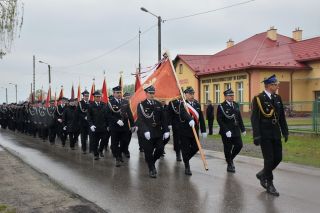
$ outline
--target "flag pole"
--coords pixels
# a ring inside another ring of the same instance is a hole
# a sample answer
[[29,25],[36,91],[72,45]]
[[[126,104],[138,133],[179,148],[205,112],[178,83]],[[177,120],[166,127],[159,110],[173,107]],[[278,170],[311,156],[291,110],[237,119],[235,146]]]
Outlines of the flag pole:
[[[196,141],[200,154],[205,170],[208,171],[208,166],[203,150],[197,134],[195,128],[196,127],[192,127],[192,129],[194,136],[196,140]],[[182,91],[181,88],[180,84],[176,75],[176,73],[171,60],[170,59],[167,53],[164,53],[167,55],[168,59],[170,62],[171,67],[179,90],[181,97],[182,98],[184,107],[188,114],[190,114],[188,109],[187,108],[185,99]]]

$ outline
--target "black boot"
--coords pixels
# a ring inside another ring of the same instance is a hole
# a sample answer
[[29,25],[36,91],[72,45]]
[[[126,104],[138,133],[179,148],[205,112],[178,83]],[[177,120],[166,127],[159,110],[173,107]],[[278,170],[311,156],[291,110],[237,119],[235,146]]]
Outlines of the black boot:
[[104,157],[103,151],[100,151],[99,154],[101,158]]
[[273,184],[273,181],[267,181],[266,183],[267,191],[268,193],[274,196],[278,196],[280,195],[278,191],[276,189]]
[[263,170],[262,170],[256,174],[257,179],[261,180],[260,181],[260,185],[264,188],[267,189],[266,180],[264,177],[263,172]]
[[156,178],[157,177],[155,172],[154,169],[150,169],[149,172],[149,176],[152,178]]
[[232,162],[228,162],[227,168],[227,172],[234,173],[235,173],[235,168],[233,166]]
[[185,163],[185,174],[189,176],[193,175],[192,174],[192,171],[191,173],[189,162],[187,163]]
[[114,166],[119,167],[121,166],[121,163],[120,158],[116,158],[116,165]]
[[181,162],[182,161],[181,157],[181,153],[182,152],[178,151],[176,153],[176,160],[177,162]]

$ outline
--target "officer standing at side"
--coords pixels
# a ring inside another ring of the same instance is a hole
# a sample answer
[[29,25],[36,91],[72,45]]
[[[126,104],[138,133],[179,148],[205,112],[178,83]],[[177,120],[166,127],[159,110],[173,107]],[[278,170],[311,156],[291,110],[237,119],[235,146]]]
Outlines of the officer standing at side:
[[255,146],[260,144],[264,160],[264,167],[256,176],[260,181],[261,186],[265,188],[269,194],[276,196],[280,196],[273,184],[273,171],[279,164],[282,160],[282,152],[281,133],[286,143],[288,139],[288,128],[285,116],[283,104],[280,96],[275,93],[279,87],[279,83],[275,75],[273,75],[263,81],[264,82],[265,90],[261,93],[253,98],[252,103],[252,112],[251,119],[254,141]]
[[242,118],[240,111],[239,104],[234,101],[234,92],[230,89],[226,89],[228,90],[224,91],[225,101],[218,106],[217,111],[217,121],[220,127],[219,133],[221,136],[224,147],[224,151],[225,157],[227,164],[227,171],[233,173],[235,172],[235,168],[233,160],[241,150],[243,146],[242,140],[240,132],[245,136],[246,133]]

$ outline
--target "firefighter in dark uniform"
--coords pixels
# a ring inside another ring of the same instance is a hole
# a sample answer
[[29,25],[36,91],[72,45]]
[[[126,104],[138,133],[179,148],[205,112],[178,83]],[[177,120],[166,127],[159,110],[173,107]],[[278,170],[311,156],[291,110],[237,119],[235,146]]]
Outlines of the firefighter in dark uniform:
[[[107,108],[107,106],[102,102],[101,101],[101,94],[99,91],[95,91],[93,95],[94,95],[94,100],[90,105],[88,109],[87,117],[92,136],[91,135],[92,143],[92,150],[94,155],[94,159],[97,160],[99,159],[99,153],[102,158],[103,156],[103,150],[106,143],[106,139],[107,133],[106,135],[108,125]],[[101,141],[99,146],[99,143],[100,139]]]
[[43,141],[44,143],[46,139],[47,141],[48,135],[48,134],[47,115],[48,117],[47,112],[47,111],[43,104],[38,108],[39,114],[39,132],[41,133],[40,136],[42,137],[40,137]]
[[77,141],[78,133],[78,122],[76,112],[77,114],[76,99],[70,99],[69,102],[69,104],[65,109],[63,113],[63,130],[66,131],[69,137],[70,147],[73,151],[75,149],[75,145]]
[[55,101],[53,100],[50,101],[50,105],[46,110],[47,118],[46,122],[48,126],[48,131],[49,141],[52,146],[55,142],[56,134],[56,124],[54,116],[55,114],[56,109],[55,105]]
[[8,125],[8,113],[7,104],[5,103],[4,102],[0,109],[1,128],[6,129]]
[[204,119],[200,104],[194,98],[194,89],[191,87],[187,87],[184,92],[186,99],[186,103],[188,106],[194,113],[189,114],[186,109],[182,100],[179,106],[180,115],[179,119],[180,119],[179,131],[183,161],[185,165],[185,174],[190,176],[193,174],[191,173],[189,160],[198,152],[198,148],[192,128],[193,126],[198,134],[200,128],[202,137],[205,138],[207,137],[206,128]]
[[180,99],[177,99],[170,101],[168,105],[168,118],[169,128],[172,129],[173,137],[173,142],[174,150],[176,153],[176,161],[180,162],[181,160],[182,162],[181,155],[181,146],[179,132],[179,128],[180,120],[179,116],[180,112],[179,109],[180,103]]
[[219,133],[221,136],[224,147],[224,153],[227,164],[227,171],[233,173],[235,172],[235,168],[233,160],[238,154],[241,150],[243,146],[241,135],[241,132],[244,136],[246,133],[242,118],[240,111],[239,104],[234,101],[234,92],[230,89],[226,89],[228,90],[224,91],[225,101],[218,106],[217,111],[217,121],[220,128]]
[[36,121],[37,114],[37,110],[38,112],[37,107],[35,102],[34,105],[33,103],[29,109],[29,117],[28,115],[30,122],[30,130],[31,134],[35,139],[37,132],[37,119]]
[[208,121],[209,136],[210,135],[214,134],[213,133],[213,129],[214,115],[214,106],[213,106],[211,101],[209,100],[208,99],[208,103],[206,111],[206,118]]
[[[107,110],[108,108],[108,116],[109,126],[111,137],[111,148],[113,156],[116,160],[116,167],[119,167],[123,161],[122,156],[122,151],[125,147],[128,141],[127,140],[130,135],[131,129],[135,128],[134,126],[134,122],[130,106],[128,101],[122,98],[122,90],[121,86],[117,86],[112,89],[113,91],[113,98],[109,100]],[[127,154],[130,156],[129,150]]]
[[[123,146],[122,153],[128,158],[130,158],[129,146],[131,141],[132,136],[132,132],[133,134],[137,129],[137,127],[133,128],[129,128],[132,130],[129,133],[128,137],[127,137],[125,145]],[[127,92],[125,92],[123,96],[123,98],[129,102],[129,100],[131,96],[131,94]]]
[[260,144],[264,160],[264,168],[255,176],[260,180],[260,184],[266,189],[268,193],[279,197],[279,193],[273,185],[273,171],[279,164],[282,160],[282,151],[281,134],[284,138],[285,142],[287,142],[289,134],[282,101],[280,96],[275,93],[279,88],[277,79],[275,74],[264,80],[265,90],[261,93],[253,98],[252,103],[252,112],[251,119],[254,142],[255,146]]
[[82,92],[83,99],[78,103],[77,110],[77,115],[79,122],[80,128],[81,142],[81,146],[83,154],[86,154],[87,150],[87,144],[89,133],[89,125],[87,119],[87,113],[89,106],[89,92],[86,90]]
[[138,104],[137,109],[137,114],[138,116],[137,121],[139,132],[141,135],[141,144],[145,154],[145,159],[148,165],[149,171],[149,175],[152,179],[157,177],[157,171],[155,166],[155,162],[160,158],[163,153],[164,147],[163,140],[169,138],[170,134],[166,119],[160,102],[154,99],[155,89],[151,84],[144,89],[146,93],[147,98],[143,101]]
[[67,134],[66,128],[64,128],[63,119],[63,113],[66,107],[66,103],[68,102],[68,99],[64,97],[63,97],[58,100],[61,103],[56,107],[55,114],[55,119],[57,134],[60,139],[62,143],[63,148],[64,147],[66,142]]
[[[169,130],[170,132],[169,123],[170,125],[168,118],[168,105],[167,105],[165,100],[161,100],[160,102],[162,107],[163,112],[164,110],[165,119],[167,122]],[[170,140],[170,135],[169,137],[165,139],[163,138],[164,149],[163,153],[161,157],[164,158],[166,153],[165,152],[165,147],[168,143]],[[162,133],[164,134],[166,130],[164,128]]]

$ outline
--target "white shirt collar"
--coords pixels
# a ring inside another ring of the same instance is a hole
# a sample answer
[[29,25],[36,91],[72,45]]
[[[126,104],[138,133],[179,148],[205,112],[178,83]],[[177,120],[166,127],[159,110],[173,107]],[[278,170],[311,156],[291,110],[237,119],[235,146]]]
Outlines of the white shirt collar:
[[265,90],[264,91],[271,100],[271,93]]
[[233,103],[228,101],[228,100],[225,101],[231,106],[233,106]]

